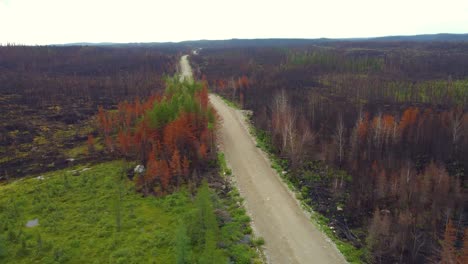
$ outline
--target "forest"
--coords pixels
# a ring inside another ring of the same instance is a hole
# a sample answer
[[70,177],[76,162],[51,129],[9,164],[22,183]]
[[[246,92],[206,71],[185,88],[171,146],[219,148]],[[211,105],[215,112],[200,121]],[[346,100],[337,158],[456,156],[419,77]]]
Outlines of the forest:
[[289,181],[300,191],[303,201],[325,217],[328,225],[340,240],[347,242],[357,249],[360,261],[370,263],[468,263],[468,184],[466,176],[468,167],[468,43],[446,42],[348,41],[316,43],[310,45],[222,47],[206,48],[192,58],[198,77],[207,79],[213,91],[243,108],[253,111],[252,121],[258,140],[274,155]]
[[[387,41],[316,41],[312,42],[267,40],[253,45],[251,41],[235,41],[230,44],[210,44],[189,56],[197,82],[180,82],[176,74],[179,55],[191,52],[190,45],[196,48],[197,42],[178,45],[64,46],[0,46],[0,261],[27,263],[31,259],[41,262],[70,262],[84,260],[80,250],[100,260],[125,263],[130,260],[186,263],[259,262],[258,248],[264,241],[260,238],[255,238],[239,194],[222,175],[231,175],[223,155],[217,151],[216,130],[220,120],[207,99],[210,92],[218,93],[233,105],[252,112],[250,120],[258,146],[269,153],[273,166],[297,191],[302,203],[313,208],[328,235],[350,246],[351,263],[468,263],[468,257],[468,60],[467,42]],[[72,226],[99,236],[78,238],[68,231]],[[21,224],[34,216],[41,222],[39,229],[30,229]],[[147,249],[144,255],[137,252],[143,248]]]
[[[156,48],[76,46],[57,47],[49,46],[13,46],[0,46],[0,122],[0,179],[11,178],[28,174],[66,167],[71,162],[66,159],[80,160],[95,160],[102,155],[92,157],[83,155],[85,150],[82,146],[90,133],[97,137],[92,118],[98,111],[98,105],[107,109],[116,108],[118,103],[125,100],[133,100],[137,97],[143,99],[155,93],[164,91],[164,75],[171,76],[175,73],[179,49],[167,47]],[[97,139],[97,151],[105,144]]]

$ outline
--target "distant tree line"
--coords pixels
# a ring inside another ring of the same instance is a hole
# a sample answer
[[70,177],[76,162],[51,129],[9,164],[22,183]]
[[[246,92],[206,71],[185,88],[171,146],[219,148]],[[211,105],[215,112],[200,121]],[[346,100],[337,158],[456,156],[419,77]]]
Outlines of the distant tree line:
[[0,53],[0,91],[4,94],[16,94],[21,96],[18,102],[33,106],[41,106],[68,103],[91,103],[109,106],[113,103],[135,96],[147,96],[163,85],[162,74],[172,75],[175,71],[175,66],[177,59],[177,52],[171,50],[167,51],[155,48],[143,48],[79,46],[62,47],[48,46],[0,46]]

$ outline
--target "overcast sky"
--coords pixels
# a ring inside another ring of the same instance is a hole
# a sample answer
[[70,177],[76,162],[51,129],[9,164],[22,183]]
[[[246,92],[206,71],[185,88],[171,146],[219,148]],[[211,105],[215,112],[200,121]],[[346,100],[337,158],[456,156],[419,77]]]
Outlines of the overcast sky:
[[53,44],[77,42],[155,42],[206,39],[253,38],[318,38],[371,37],[375,36],[438,33],[468,33],[468,0],[313,0],[166,0],[0,0],[0,43],[33,44]]

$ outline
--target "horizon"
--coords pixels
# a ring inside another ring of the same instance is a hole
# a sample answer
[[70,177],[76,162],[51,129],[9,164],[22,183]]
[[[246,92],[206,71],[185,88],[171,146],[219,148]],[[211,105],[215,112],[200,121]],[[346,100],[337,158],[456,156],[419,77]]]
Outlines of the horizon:
[[74,43],[157,43],[208,40],[251,39],[321,39],[376,38],[390,36],[408,36],[447,33],[448,34],[468,34],[468,2],[459,0],[449,0],[442,4],[436,1],[426,1],[418,0],[408,3],[403,0],[397,0],[391,3],[379,3],[369,0],[362,0],[350,3],[337,0],[324,2],[318,1],[293,0],[286,2],[274,2],[262,0],[251,2],[244,0],[233,2],[223,2],[211,0],[189,1],[165,1],[135,0],[131,2],[126,0],[77,1],[49,0],[40,1],[24,0],[0,0],[0,24],[7,25],[0,36],[0,44],[41,45],[57,45]]
[[459,36],[468,36],[468,33],[451,33],[441,32],[439,33],[418,34],[406,35],[385,35],[381,36],[359,37],[335,38],[320,37],[316,38],[284,38],[280,37],[262,38],[239,38],[217,39],[191,39],[176,41],[158,41],[138,42],[134,41],[124,42],[109,42],[111,41],[93,42],[82,41],[74,42],[59,43],[41,44],[34,44],[12,43],[0,43],[0,46],[6,46],[10,45],[13,46],[60,46],[64,45],[85,44],[111,45],[128,44],[179,44],[187,42],[217,41],[222,41],[245,40],[249,41],[260,40],[326,40],[337,41],[344,40],[342,41],[353,40],[368,40],[388,38],[399,38],[397,37],[407,38],[425,36],[438,36],[442,35]]

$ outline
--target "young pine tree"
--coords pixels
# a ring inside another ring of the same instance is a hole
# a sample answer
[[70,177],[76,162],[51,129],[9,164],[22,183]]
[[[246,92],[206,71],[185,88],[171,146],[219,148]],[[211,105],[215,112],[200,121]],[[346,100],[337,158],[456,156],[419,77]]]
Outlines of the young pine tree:
[[186,264],[191,263],[190,259],[191,253],[191,249],[190,240],[188,236],[187,235],[187,231],[186,227],[184,223],[182,223],[178,228],[176,232],[176,241],[175,245],[176,257],[176,263],[179,264]]

